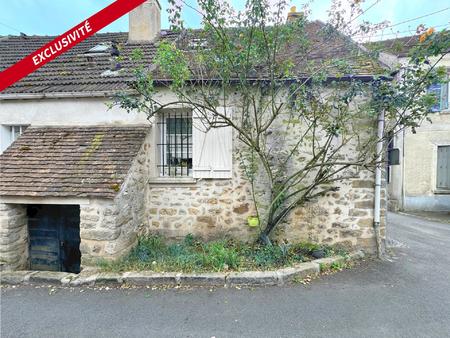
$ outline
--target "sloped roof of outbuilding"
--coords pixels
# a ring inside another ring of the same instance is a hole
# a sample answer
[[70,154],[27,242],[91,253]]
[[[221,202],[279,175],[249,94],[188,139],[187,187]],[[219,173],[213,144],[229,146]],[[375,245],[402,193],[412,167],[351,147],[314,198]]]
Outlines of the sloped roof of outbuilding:
[[41,197],[80,197],[103,198],[111,199],[115,197],[125,179],[134,159],[138,153],[149,130],[147,127],[29,127],[0,157],[0,196]]

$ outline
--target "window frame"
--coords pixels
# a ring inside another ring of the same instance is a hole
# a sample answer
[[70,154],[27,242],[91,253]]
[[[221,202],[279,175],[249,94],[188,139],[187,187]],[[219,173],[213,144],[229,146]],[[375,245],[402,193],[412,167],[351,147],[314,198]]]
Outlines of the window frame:
[[[193,136],[192,127],[193,129],[192,111],[188,110],[176,110],[165,111],[159,114],[156,121],[158,126],[157,147],[157,151],[156,158],[157,162],[156,169],[156,176],[160,178],[180,179],[193,178]],[[175,141],[174,143],[170,142],[169,129],[169,119],[190,119],[191,123],[187,133],[184,133],[182,121],[179,134],[177,130],[178,123],[175,121],[175,133],[170,133],[170,135],[174,135]],[[175,158],[179,158],[183,161],[183,155],[186,155],[187,165],[174,164],[170,164],[169,157],[171,153],[175,154]],[[187,140],[186,143],[182,141],[178,143],[178,137],[182,138],[186,136]],[[180,156],[177,156],[179,152]]]
[[[450,103],[450,87],[449,83],[450,79],[448,74],[447,73],[447,78],[445,82],[441,83],[435,83],[430,86],[427,90],[428,93],[431,93],[436,92],[436,96],[438,96],[438,101],[435,105],[430,108],[430,112],[433,113],[437,113],[450,110],[449,109]],[[430,88],[433,86],[439,86],[439,94],[437,94],[437,90],[434,90]]]
[[[439,193],[440,192],[450,192],[450,182],[448,182],[448,186],[446,187],[439,186],[439,162],[440,164],[439,157],[439,148],[448,148],[450,151],[450,144],[438,144],[435,149],[436,149],[436,161],[435,165],[436,171],[435,192]],[[450,159],[449,157],[449,161],[450,163]]]
[[[11,144],[19,137],[20,137],[27,128],[29,126],[25,125],[11,125],[9,126],[10,140],[10,144]],[[16,135],[15,128],[19,128],[18,135],[16,138],[15,135]]]
[[[16,139],[21,136],[29,126],[29,124],[1,124],[0,127],[0,154],[2,153],[11,146],[11,145]],[[16,133],[15,128],[19,128],[19,129],[18,133]]]

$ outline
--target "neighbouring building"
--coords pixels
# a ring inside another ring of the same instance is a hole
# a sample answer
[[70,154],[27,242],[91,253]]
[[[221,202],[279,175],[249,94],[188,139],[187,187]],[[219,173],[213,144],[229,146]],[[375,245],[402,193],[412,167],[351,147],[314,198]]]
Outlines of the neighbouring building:
[[[135,243],[139,234],[158,233],[172,239],[178,239],[190,233],[209,239],[225,235],[246,240],[255,238],[257,231],[247,226],[247,218],[254,214],[249,187],[234,156],[234,132],[229,128],[214,129],[206,133],[192,127],[192,112],[187,109],[172,109],[165,112],[153,123],[149,123],[143,114],[129,113],[117,108],[108,109],[106,105],[117,91],[126,89],[132,80],[130,55],[135,48],[141,48],[150,66],[156,51],[156,43],[163,40],[176,41],[180,33],[160,29],[160,7],[158,1],[149,1],[130,14],[130,32],[97,34],[81,43],[57,59],[0,93],[0,195],[0,249],[2,269],[40,269],[78,272],[85,265],[94,264],[96,260],[117,258],[127,252]],[[316,201],[296,210],[278,234],[282,238],[332,244],[340,243],[352,249],[360,248],[372,253],[376,247],[373,228],[374,174],[362,169],[359,177],[342,183],[339,192],[330,193]],[[52,39],[45,36],[7,36],[0,38],[0,68],[4,69]],[[324,60],[336,52],[345,53],[350,42],[346,39],[337,37],[318,58]],[[351,76],[368,80],[372,79],[371,67],[365,64]],[[120,66],[111,56],[111,45],[122,45]],[[324,27],[321,22],[310,22],[308,29],[311,36]],[[376,133],[376,120],[368,122],[368,133]],[[158,95],[170,97],[171,92],[160,87]],[[320,39],[314,42],[323,45]]]
[[[401,131],[392,138],[390,148],[399,149],[400,159],[400,164],[388,166],[387,175],[387,184],[389,204],[393,210],[420,211],[450,211],[450,120],[449,97],[449,87],[448,83],[436,83],[428,89],[437,95],[438,100],[431,110],[429,117],[431,121],[424,121],[415,131],[409,130]],[[419,36],[410,36],[377,42],[376,46],[381,46],[383,59],[388,61],[391,65],[398,65],[405,64],[408,60],[408,54],[411,49],[418,44]],[[447,68],[450,75],[450,55],[446,54],[438,64]]]

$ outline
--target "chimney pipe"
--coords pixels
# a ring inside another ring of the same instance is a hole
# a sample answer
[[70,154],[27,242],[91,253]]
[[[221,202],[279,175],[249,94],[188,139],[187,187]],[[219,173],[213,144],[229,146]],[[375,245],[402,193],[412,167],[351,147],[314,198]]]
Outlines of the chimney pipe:
[[161,7],[158,0],[148,0],[144,3],[129,13],[129,33],[128,42],[135,43],[147,43],[152,42],[159,36],[161,29]]
[[297,12],[297,10],[296,6],[292,6],[289,13],[288,13],[287,17],[287,21],[290,22],[294,22],[299,19],[303,18],[304,14],[303,12]]

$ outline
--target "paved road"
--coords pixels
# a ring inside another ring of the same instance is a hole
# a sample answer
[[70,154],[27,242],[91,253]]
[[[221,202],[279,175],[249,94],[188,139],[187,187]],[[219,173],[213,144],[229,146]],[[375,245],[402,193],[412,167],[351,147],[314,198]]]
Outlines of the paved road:
[[450,337],[450,226],[406,216],[389,214],[390,236],[399,247],[395,249],[395,255],[390,261],[366,263],[355,269],[323,277],[307,286],[278,287],[257,289],[220,289],[211,291],[207,289],[181,290],[118,290],[100,291],[84,289],[57,289],[55,294],[49,295],[49,290],[26,287],[2,290],[1,304],[1,337],[8,337],[229,337]]

